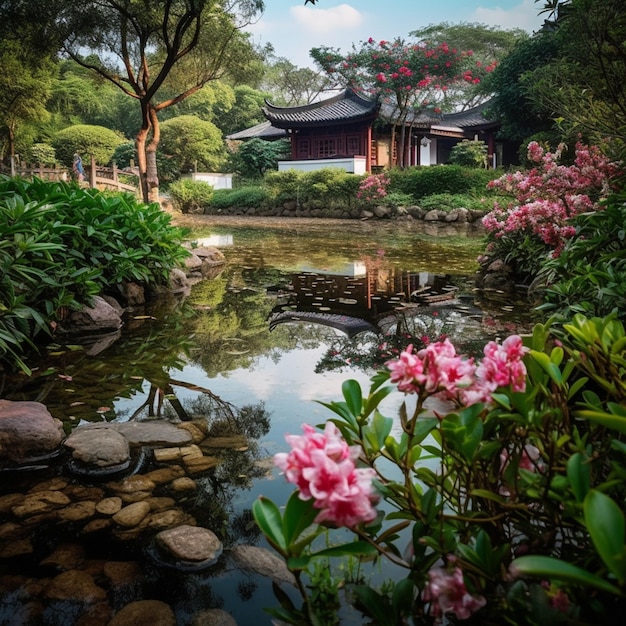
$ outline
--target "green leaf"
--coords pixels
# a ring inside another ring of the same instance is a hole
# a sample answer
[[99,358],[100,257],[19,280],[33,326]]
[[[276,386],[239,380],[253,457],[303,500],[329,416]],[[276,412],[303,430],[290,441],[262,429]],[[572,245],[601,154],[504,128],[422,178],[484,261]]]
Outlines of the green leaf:
[[567,466],[567,476],[577,501],[582,503],[590,488],[590,468],[582,454],[577,452],[568,459]]
[[518,557],[510,564],[509,571],[515,575],[526,575],[541,578],[546,578],[569,582],[601,590],[617,596],[623,595],[619,588],[599,577],[579,567],[551,557],[536,555]]
[[626,579],[626,557],[625,534],[626,525],[623,512],[615,501],[605,494],[596,490],[590,490],[583,501],[583,507],[585,522],[594,545],[607,568],[613,573],[622,585]]
[[361,414],[363,406],[362,390],[359,383],[353,379],[348,379],[342,385],[342,391],[346,404],[352,415],[357,416]]
[[577,417],[581,417],[604,427],[626,434],[626,418],[624,417],[618,416],[598,410],[593,410],[585,409],[576,411],[575,414]]
[[322,557],[345,556],[372,556],[378,553],[377,549],[371,544],[365,541],[356,541],[350,543],[334,546],[317,551],[311,554],[312,557]]
[[291,493],[284,511],[282,525],[283,534],[287,547],[291,547],[305,529],[312,525],[314,519],[319,511],[314,508],[312,499],[302,500],[299,496],[299,491],[295,491]]
[[277,506],[269,499],[261,495],[253,504],[252,511],[255,521],[268,540],[283,556],[287,556],[287,543],[283,534],[283,525],[281,515]]
[[548,355],[542,352],[531,350],[529,354],[535,362],[539,364],[540,366],[556,384],[562,384],[562,377],[561,372],[556,364],[552,361]]

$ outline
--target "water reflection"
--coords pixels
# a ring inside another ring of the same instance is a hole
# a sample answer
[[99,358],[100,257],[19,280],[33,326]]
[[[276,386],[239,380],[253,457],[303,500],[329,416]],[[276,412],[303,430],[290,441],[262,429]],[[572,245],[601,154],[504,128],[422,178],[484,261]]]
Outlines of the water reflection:
[[[291,488],[276,477],[267,458],[284,448],[284,433],[299,432],[302,422],[317,424],[330,417],[316,400],[328,402],[341,398],[341,384],[348,375],[367,386],[370,373],[383,362],[379,346],[407,336],[448,334],[467,343],[520,327],[515,303],[478,301],[471,278],[481,233],[439,231],[427,233],[412,225],[352,225],[340,233],[336,227],[212,228],[213,232],[197,231],[198,241],[207,236],[224,250],[228,263],[216,277],[196,284],[187,300],[174,306],[152,305],[129,316],[119,339],[100,350],[89,350],[77,345],[52,345],[31,379],[20,376],[5,381],[1,397],[13,400],[35,400],[45,403],[53,415],[64,422],[67,431],[82,422],[166,419],[176,421],[200,418],[210,426],[214,442],[235,435],[243,436],[230,447],[205,448],[205,454],[219,454],[221,462],[213,469],[196,476],[197,489],[191,494],[172,496],[185,513],[220,535],[227,547],[243,543],[265,545],[250,517],[251,503],[262,493],[278,502],[285,501]],[[141,576],[131,598],[159,598],[174,607],[180,624],[189,623],[194,613],[210,607],[223,607],[240,623],[271,624],[262,607],[274,603],[269,580],[224,567],[205,573],[181,574],[161,571],[142,556],[139,549],[120,548],[106,532],[95,537],[76,533],[75,528],[65,527],[64,539],[82,543],[90,559],[135,560],[141,563]],[[2,556],[0,570],[7,575],[32,577],[49,575],[40,560],[49,555],[58,537],[35,525],[38,542],[36,550],[21,561]],[[35,490],[42,477],[4,477],[3,494]],[[15,609],[5,588],[0,593],[0,618]],[[10,510],[2,509],[2,547],[11,540],[7,527]],[[343,324],[319,324],[319,320],[332,314],[344,318]],[[354,334],[354,319],[365,326]],[[393,415],[396,407],[388,405],[388,414]]]

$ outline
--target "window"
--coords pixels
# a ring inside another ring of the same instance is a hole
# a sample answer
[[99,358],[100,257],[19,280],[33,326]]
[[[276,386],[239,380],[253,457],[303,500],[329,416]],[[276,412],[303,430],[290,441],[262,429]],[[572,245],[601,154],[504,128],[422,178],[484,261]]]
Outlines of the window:
[[350,135],[346,137],[346,147],[347,155],[354,156],[352,155],[357,155],[361,154],[360,145],[360,137],[357,135]]
[[328,138],[326,139],[319,139],[316,143],[315,158],[327,158],[333,156],[337,154],[336,143],[336,138]]
[[297,144],[297,159],[308,159],[310,151],[310,143],[308,139],[298,139]]

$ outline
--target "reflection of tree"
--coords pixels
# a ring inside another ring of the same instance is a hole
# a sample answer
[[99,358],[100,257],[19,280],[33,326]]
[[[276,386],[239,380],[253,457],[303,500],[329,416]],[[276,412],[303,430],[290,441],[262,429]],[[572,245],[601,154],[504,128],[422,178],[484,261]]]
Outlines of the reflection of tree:
[[485,340],[485,335],[478,324],[452,307],[429,307],[396,312],[384,326],[380,335],[373,333],[362,333],[351,339],[347,337],[336,337],[316,366],[316,373],[347,368],[358,368],[368,371],[382,369],[388,360],[396,358],[411,343],[417,351],[428,343],[449,337],[460,352],[475,354],[481,350]]

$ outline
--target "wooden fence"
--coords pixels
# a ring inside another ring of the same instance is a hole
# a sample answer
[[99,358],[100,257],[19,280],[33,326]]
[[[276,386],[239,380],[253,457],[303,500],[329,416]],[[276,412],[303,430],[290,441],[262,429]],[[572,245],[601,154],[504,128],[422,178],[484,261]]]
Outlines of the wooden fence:
[[[115,165],[111,168],[97,166],[93,157],[90,164],[85,167],[85,176],[84,185],[93,188],[121,191],[140,194],[139,181],[139,176],[136,172],[118,169]],[[21,163],[12,163],[10,175],[28,178],[37,177],[43,180],[58,180],[67,181],[75,177],[70,169],[56,165],[52,167],[45,167],[41,165],[32,165]]]

